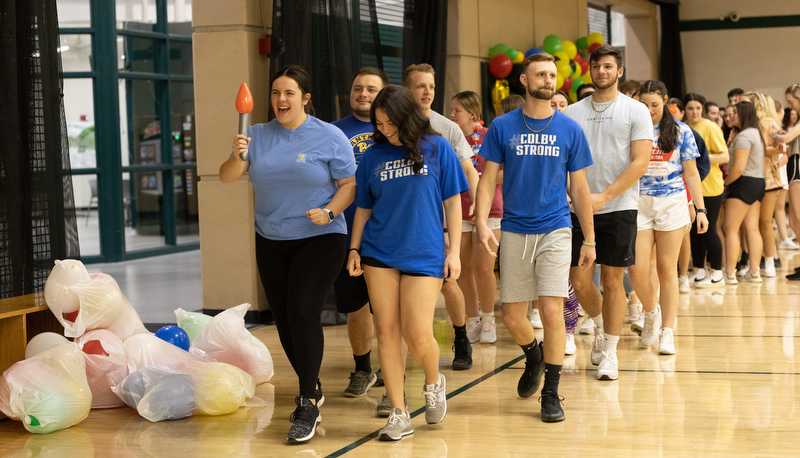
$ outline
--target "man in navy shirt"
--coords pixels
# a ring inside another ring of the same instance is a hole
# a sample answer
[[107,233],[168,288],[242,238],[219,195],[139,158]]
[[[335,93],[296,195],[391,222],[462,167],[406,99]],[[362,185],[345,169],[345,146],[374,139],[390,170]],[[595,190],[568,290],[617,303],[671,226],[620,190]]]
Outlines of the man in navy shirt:
[[[349,386],[345,389],[345,397],[361,397],[377,382],[377,375],[372,369],[370,361],[371,346],[374,335],[372,315],[367,305],[369,301],[366,283],[363,276],[351,277],[346,269],[346,262],[334,285],[334,289],[338,312],[347,314],[348,333],[355,363],[355,371],[351,373]],[[350,141],[357,165],[359,164],[365,150],[372,146],[373,127],[370,121],[370,109],[373,101],[382,88],[389,84],[387,75],[378,68],[364,67],[355,72],[350,95],[350,102],[353,114],[332,123],[343,131]],[[350,238],[356,206],[355,202],[344,211],[348,237],[346,246],[350,246]]]
[[[526,368],[519,381],[517,389],[519,397],[528,398],[537,392],[544,372],[544,383],[541,394],[541,419],[546,422],[556,422],[565,420],[558,389],[566,341],[565,321],[563,315],[564,298],[568,297],[568,283],[572,242],[570,207],[567,197],[567,179],[573,205],[584,231],[579,257],[581,266],[588,269],[595,259],[594,236],[590,193],[584,169],[593,163],[587,140],[579,124],[551,107],[550,100],[555,93],[557,72],[554,57],[543,52],[526,58],[520,81],[527,89],[525,106],[493,120],[479,152],[486,160],[478,187],[476,205],[476,228],[483,248],[494,256],[488,241],[497,242],[487,223],[500,167],[504,163],[502,238],[500,262],[500,299],[503,304],[503,320],[516,343],[521,346],[526,356]],[[544,329],[544,343],[538,343],[527,315],[528,301],[538,300]]]

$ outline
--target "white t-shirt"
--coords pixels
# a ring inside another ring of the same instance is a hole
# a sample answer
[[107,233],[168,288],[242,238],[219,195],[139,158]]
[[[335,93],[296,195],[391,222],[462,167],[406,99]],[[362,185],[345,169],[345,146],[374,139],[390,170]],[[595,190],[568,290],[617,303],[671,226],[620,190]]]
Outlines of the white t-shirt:
[[[592,104],[592,97],[588,97],[574,104],[568,106],[565,113],[580,124],[587,138],[594,163],[586,169],[586,176],[591,193],[600,193],[619,177],[622,172],[631,162],[631,142],[638,140],[652,140],[653,132],[653,124],[648,110],[644,104],[620,93],[617,98],[610,102]],[[633,186],[606,204],[598,213],[608,213],[618,211],[638,209],[639,185],[638,180]]]
[[456,153],[460,162],[472,158],[474,154],[472,149],[468,143],[461,129],[456,123],[434,111],[429,117],[432,128],[448,141]]

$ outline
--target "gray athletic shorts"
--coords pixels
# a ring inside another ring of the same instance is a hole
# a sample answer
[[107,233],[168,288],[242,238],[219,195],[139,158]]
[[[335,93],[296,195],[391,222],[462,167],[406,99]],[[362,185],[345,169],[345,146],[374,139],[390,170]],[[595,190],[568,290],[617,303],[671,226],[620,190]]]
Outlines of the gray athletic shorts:
[[536,300],[539,296],[568,297],[568,282],[572,244],[572,228],[562,228],[549,233],[524,235],[503,231],[501,235],[500,252],[500,301],[506,303]]

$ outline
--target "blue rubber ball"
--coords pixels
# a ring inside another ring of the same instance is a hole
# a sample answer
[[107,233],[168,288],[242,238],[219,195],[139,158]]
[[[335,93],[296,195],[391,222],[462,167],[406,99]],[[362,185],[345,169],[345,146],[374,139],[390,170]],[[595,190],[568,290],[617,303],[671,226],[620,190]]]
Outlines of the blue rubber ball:
[[180,327],[172,325],[168,325],[161,328],[156,332],[155,336],[184,350],[188,351],[190,347],[190,340],[187,333]]
[[535,47],[533,48],[531,48],[524,54],[525,58],[530,57],[528,56],[535,54],[542,53],[544,52],[541,48]]

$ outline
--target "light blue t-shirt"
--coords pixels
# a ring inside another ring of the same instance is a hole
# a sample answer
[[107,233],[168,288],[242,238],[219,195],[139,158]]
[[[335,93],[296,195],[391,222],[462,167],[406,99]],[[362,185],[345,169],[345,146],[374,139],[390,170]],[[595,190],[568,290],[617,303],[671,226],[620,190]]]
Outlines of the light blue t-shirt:
[[258,234],[270,240],[294,240],[332,233],[346,234],[344,217],[340,214],[329,225],[315,225],[305,214],[309,209],[326,207],[338,189],[336,180],[350,177],[355,174],[356,165],[350,143],[340,129],[309,115],[306,121],[298,128],[291,130],[285,129],[277,120],[251,126],[247,132],[251,140],[248,157],[249,165],[249,177],[255,193],[255,227]]
[[425,165],[419,174],[414,174],[411,165],[405,159],[406,148],[385,143],[374,145],[365,151],[356,173],[357,187],[356,203],[358,207],[371,210],[372,214],[365,226],[361,246],[361,255],[373,258],[400,271],[418,273],[438,278],[444,278],[445,247],[443,229],[443,201],[459,194],[469,188],[458,158],[447,140],[437,135],[430,135],[420,142]]
[[552,119],[536,119],[524,116],[521,108],[495,119],[492,123],[481,146],[480,155],[489,161],[504,165],[503,186],[503,215],[501,230],[521,234],[545,234],[561,228],[571,227],[570,211],[567,199],[567,183],[568,173],[583,169],[593,164],[591,153],[587,140],[579,124],[556,109]]
[[692,131],[686,124],[676,121],[680,130],[677,143],[673,151],[665,152],[658,148],[658,141],[660,133],[660,129],[658,125],[653,126],[653,143],[648,170],[639,180],[640,194],[658,197],[666,197],[680,192],[686,189],[682,176],[682,162],[699,158],[700,156]]

